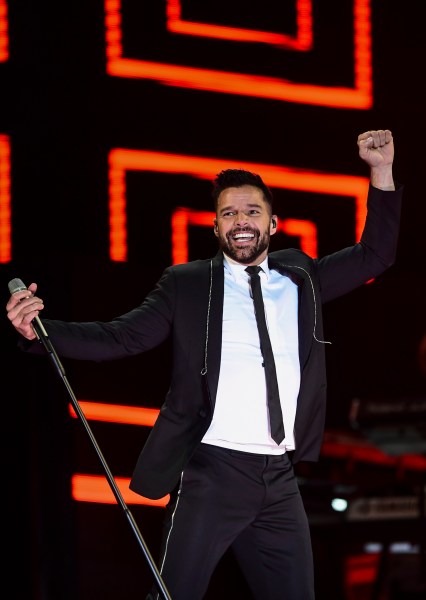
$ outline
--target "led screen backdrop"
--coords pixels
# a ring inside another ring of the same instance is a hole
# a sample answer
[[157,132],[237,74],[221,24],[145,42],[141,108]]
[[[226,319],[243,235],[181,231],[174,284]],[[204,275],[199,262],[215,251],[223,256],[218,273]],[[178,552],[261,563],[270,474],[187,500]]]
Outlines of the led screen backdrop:
[[[223,168],[236,166],[259,172],[273,191],[279,228],[271,247],[293,246],[317,257],[358,241],[364,224],[368,173],[357,155],[356,136],[369,128],[391,128],[396,140],[395,176],[406,185],[398,262],[382,277],[325,307],[329,393],[327,428],[322,461],[316,470],[300,471],[318,564],[317,597],[355,599],[361,587],[374,584],[378,562],[364,553],[364,543],[384,537],[381,527],[351,530],[351,524],[329,512],[329,497],[336,484],[355,486],[357,495],[366,496],[375,477],[394,478],[402,469],[401,484],[416,482],[426,466],[421,452],[407,452],[402,463],[385,455],[351,428],[350,411],[354,398],[419,399],[425,398],[425,268],[423,187],[426,89],[420,73],[426,56],[419,1],[405,6],[396,1],[354,0],[267,0],[261,3],[176,0],[106,0],[41,3],[0,1],[0,269],[5,303],[9,279],[38,282],[46,316],[74,320],[107,320],[138,305],[168,265],[212,256],[216,251],[209,181]],[[29,357],[17,349],[17,337],[5,319],[0,326],[4,377],[5,480],[11,499],[10,562],[22,570],[22,598],[130,598],[147,590],[152,579],[146,561],[117,505],[87,431],[70,406],[66,390],[45,357]],[[127,490],[130,474],[167,391],[170,369],[168,342],[147,355],[105,364],[64,361],[65,371],[99,447],[154,556],[158,553],[161,521],[166,498],[152,504]],[[232,557],[226,555],[215,576],[209,598],[224,597],[223,584],[231,597],[250,597]],[[418,529],[413,518],[403,524],[415,545]],[[363,560],[369,560],[369,576],[363,581]],[[325,522],[333,525],[325,535]]]

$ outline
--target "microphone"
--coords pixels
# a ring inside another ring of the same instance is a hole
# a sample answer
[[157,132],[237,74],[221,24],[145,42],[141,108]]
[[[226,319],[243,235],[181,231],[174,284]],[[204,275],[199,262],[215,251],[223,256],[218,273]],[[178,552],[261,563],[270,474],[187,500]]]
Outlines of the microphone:
[[[31,322],[33,328],[39,342],[42,343],[49,356],[61,377],[66,380],[65,370],[56,352],[40,319],[37,314]],[[9,291],[12,294],[16,292],[26,290],[28,289],[23,282],[18,277],[10,281],[8,285]]]
[[[31,323],[32,326],[39,340],[48,337],[48,335],[39,317],[35,316]],[[20,291],[26,290],[28,289],[20,278],[16,278],[9,281],[8,287],[10,294]]]

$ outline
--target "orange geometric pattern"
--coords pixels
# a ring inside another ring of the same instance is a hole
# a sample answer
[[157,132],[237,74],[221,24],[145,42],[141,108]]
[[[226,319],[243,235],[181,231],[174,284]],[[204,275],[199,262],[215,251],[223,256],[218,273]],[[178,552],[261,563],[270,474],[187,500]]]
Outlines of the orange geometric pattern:
[[6,135],[0,135],[0,263],[6,263],[11,261],[11,177],[10,172],[11,168],[10,161],[10,138]]
[[[353,464],[362,462],[393,467],[400,471],[412,470],[422,472],[426,470],[426,458],[419,455],[403,455],[399,457],[392,457],[368,443],[361,444],[349,441],[338,440],[332,433],[326,433],[321,452],[323,456],[342,458]],[[152,427],[159,413],[158,409],[83,401],[79,401],[79,405],[86,419],[140,426]],[[86,502],[93,502],[111,504],[116,503],[115,497],[105,477],[96,475],[80,474],[74,474],[72,478],[72,495],[74,500]],[[143,497],[129,490],[130,478],[122,477],[113,478],[126,503],[159,506],[165,506],[169,499],[168,495],[158,500],[151,500]],[[78,418],[73,407],[69,405],[70,413],[74,418]]]
[[[109,215],[110,237],[110,260],[121,262],[127,261],[126,171],[146,171],[188,175],[202,179],[211,179],[222,169],[237,167],[260,173],[270,187],[329,195],[341,196],[355,202],[355,242],[360,239],[366,216],[366,200],[369,182],[368,178],[306,170],[259,163],[229,161],[222,159],[139,150],[117,149],[110,150],[109,159]],[[202,211],[198,212],[180,208],[172,217],[172,258],[174,264],[186,262],[188,254],[187,235],[185,229],[189,223],[207,226],[212,226],[214,216],[209,212]],[[316,228],[310,221],[284,220],[280,226],[286,234],[300,236],[303,248],[316,257]]]
[[0,0],[0,62],[6,62],[9,58],[9,48],[8,25],[8,17],[7,0]]
[[[340,108],[365,110],[371,108],[373,103],[371,19],[370,0],[353,0],[353,69],[354,87],[312,85],[308,83],[298,83],[276,77],[268,77],[257,74],[248,75],[243,73],[197,67],[123,57],[121,0],[105,0],[105,26],[107,73],[113,76],[128,78],[153,79],[167,85],[224,93],[266,98],[282,101]],[[273,43],[283,48],[294,50],[308,50],[312,44],[312,26],[311,3],[304,0],[296,3],[298,34],[294,41],[290,37],[242,29],[218,27],[206,24],[185,22],[180,19],[180,2],[169,1],[167,5],[167,30],[183,34],[232,39],[236,42],[262,41],[266,43]]]

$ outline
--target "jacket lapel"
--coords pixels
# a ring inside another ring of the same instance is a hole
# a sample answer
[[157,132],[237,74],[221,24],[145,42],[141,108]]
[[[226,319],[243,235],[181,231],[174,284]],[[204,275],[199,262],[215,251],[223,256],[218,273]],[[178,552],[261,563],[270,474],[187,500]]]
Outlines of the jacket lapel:
[[214,405],[217,391],[221,359],[222,337],[223,308],[224,298],[224,276],[223,255],[220,250],[211,261],[211,265],[209,299],[209,311],[207,327],[207,379],[210,398],[212,403],[212,408]]
[[289,257],[283,260],[270,255],[268,259],[269,267],[278,271],[284,276],[289,277],[292,281],[298,285],[298,294],[299,298],[298,307],[299,354],[300,367],[302,371],[309,357],[314,337],[313,337],[315,325],[315,307],[313,285],[312,281],[306,269],[297,264],[293,257]]

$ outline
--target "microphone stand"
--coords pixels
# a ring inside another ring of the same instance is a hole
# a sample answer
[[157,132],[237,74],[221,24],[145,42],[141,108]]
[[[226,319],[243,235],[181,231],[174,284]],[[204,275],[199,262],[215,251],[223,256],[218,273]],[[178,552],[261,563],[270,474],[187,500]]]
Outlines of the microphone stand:
[[106,477],[117,502],[121,507],[140,546],[148,563],[152,573],[155,579],[156,585],[164,600],[172,600],[170,595],[150,553],[135,520],[126,504],[109,468],[92,431],[73,391],[67,379],[64,368],[54,348],[40,319],[37,317],[31,322],[38,339],[44,346],[50,359],[62,380],[69,394],[74,410],[82,422],[104,469]]

